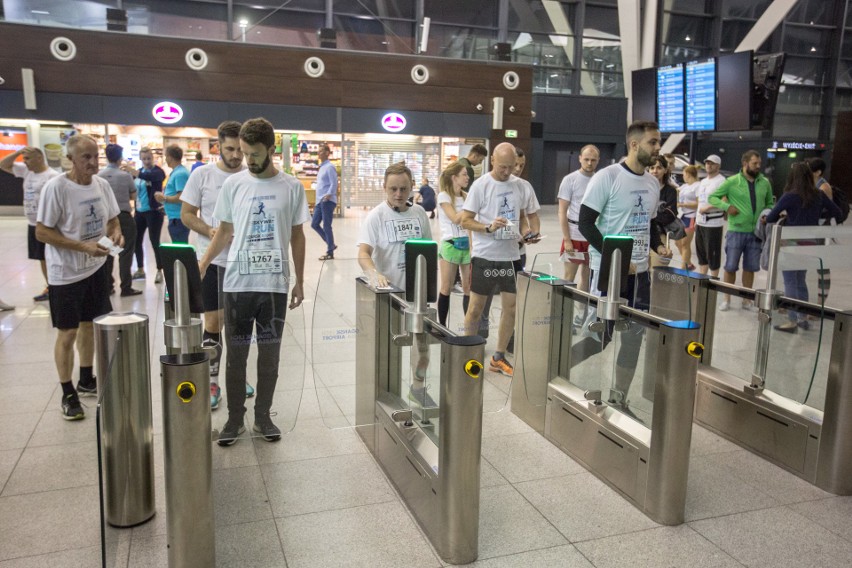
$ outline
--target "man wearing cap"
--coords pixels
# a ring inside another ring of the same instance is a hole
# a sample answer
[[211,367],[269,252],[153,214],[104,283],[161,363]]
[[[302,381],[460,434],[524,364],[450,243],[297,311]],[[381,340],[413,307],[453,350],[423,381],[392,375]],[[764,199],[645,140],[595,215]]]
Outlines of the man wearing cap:
[[718,277],[719,270],[721,265],[721,248],[724,223],[724,211],[709,204],[708,197],[727,179],[720,174],[721,159],[718,155],[712,154],[705,159],[704,164],[707,176],[701,180],[696,194],[698,205],[696,219],[696,231],[695,235],[696,251],[699,265],[698,270],[701,274],[707,274],[709,270],[711,276]]
[[[97,174],[107,180],[114,194],[120,210],[118,217],[122,235],[124,239],[124,247],[118,258],[121,296],[134,296],[143,292],[132,288],[131,266],[135,249],[136,233],[136,225],[131,213],[130,201],[136,199],[136,189],[133,178],[130,174],[120,169],[123,153],[122,146],[115,144],[109,144],[104,151],[109,164]],[[111,293],[114,291],[113,258],[110,254],[106,259],[106,267]]]
[[[756,150],[747,150],[741,157],[741,171],[727,179],[707,198],[710,204],[727,212],[728,216],[728,232],[725,242],[725,250],[726,258],[723,278],[724,282],[733,284],[742,259],[742,285],[747,288],[753,288],[754,275],[760,268],[761,243],[753,232],[761,211],[773,208],[774,199],[770,182],[761,172],[761,156]],[[720,305],[720,312],[730,309],[730,294]],[[742,309],[753,309],[753,301],[743,299]]]

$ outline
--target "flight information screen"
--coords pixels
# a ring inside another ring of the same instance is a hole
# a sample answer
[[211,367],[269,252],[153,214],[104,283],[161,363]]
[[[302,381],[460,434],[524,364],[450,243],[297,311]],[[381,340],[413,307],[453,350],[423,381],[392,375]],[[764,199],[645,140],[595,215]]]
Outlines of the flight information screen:
[[715,130],[716,85],[715,58],[710,58],[686,63],[686,127],[688,131],[710,131]]
[[657,117],[661,132],[684,132],[684,69],[682,65],[671,65],[658,68],[657,73]]

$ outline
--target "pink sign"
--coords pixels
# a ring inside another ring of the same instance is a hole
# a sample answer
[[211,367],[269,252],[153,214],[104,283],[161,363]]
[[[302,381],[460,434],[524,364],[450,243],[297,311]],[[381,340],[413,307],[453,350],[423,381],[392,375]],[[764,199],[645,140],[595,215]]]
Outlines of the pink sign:
[[407,122],[404,116],[399,113],[389,113],[384,115],[381,122],[383,128],[387,131],[394,133],[401,132],[406,126]]
[[165,101],[156,104],[153,108],[152,113],[153,116],[158,122],[166,124],[173,124],[179,122],[183,116],[183,112],[180,106],[172,102]]

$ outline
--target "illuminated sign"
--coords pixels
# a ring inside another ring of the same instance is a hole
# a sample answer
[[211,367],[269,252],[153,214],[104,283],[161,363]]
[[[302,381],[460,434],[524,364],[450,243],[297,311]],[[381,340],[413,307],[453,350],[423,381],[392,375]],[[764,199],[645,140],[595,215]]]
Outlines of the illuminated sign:
[[772,141],[772,147],[775,151],[798,150],[823,150],[825,147],[825,143],[815,142],[787,141]]
[[407,122],[405,118],[402,114],[392,112],[384,115],[381,120],[381,124],[384,130],[394,133],[401,132],[406,126]]
[[172,102],[165,101],[157,103],[153,108],[152,113],[154,119],[163,124],[174,124],[180,121],[183,116],[183,112],[180,106]]
[[505,137],[508,138],[517,138],[518,136],[518,131],[516,130],[512,130],[508,129],[506,130],[505,131]]

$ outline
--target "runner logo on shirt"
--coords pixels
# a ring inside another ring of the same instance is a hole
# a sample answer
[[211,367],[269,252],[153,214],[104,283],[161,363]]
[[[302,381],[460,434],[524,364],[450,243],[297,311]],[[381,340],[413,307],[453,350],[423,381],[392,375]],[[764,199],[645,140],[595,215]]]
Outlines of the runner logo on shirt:
[[266,215],[264,210],[265,208],[265,204],[261,200],[258,204],[258,210],[255,212],[253,212],[253,215],[258,215],[265,219]]
[[278,198],[274,195],[268,196],[258,196],[251,199],[257,204],[253,205],[251,213],[253,218],[246,238],[246,243],[254,244],[270,242],[274,241],[276,230],[274,217],[267,219],[265,202],[274,201]]
[[100,203],[100,198],[91,198],[80,203],[80,207],[85,211],[84,216],[85,221],[81,235],[81,240],[88,240],[97,239],[102,236],[104,229],[104,220],[103,215],[99,215],[97,204]]

